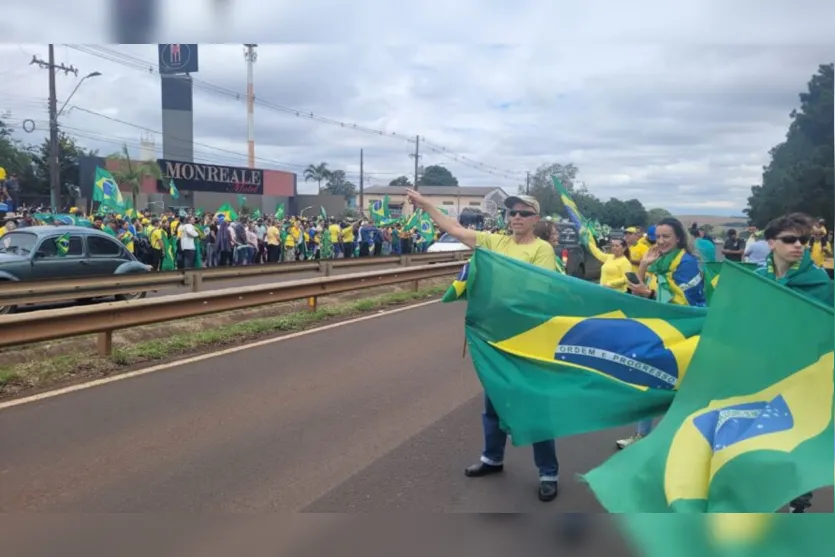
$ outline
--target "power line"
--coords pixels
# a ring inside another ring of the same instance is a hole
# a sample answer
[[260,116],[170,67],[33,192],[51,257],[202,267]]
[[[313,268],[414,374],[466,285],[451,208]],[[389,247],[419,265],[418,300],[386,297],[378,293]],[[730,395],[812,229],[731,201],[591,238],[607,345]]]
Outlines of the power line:
[[[408,143],[416,143],[416,137],[395,132],[389,132],[353,123],[346,122],[264,100],[256,97],[255,104],[271,110],[314,121],[379,136],[403,140]],[[105,47],[69,44],[68,47],[83,53],[101,58],[124,66],[154,74],[159,74],[158,65],[134,56]],[[461,164],[492,175],[512,180],[518,180],[526,174],[524,172],[508,170],[483,163],[462,155],[455,154],[447,148],[422,138],[424,148]],[[196,89],[233,99],[238,102],[244,102],[246,98],[245,94],[192,77],[193,85]]]
[[[218,164],[218,162],[225,162],[232,166],[237,166],[241,164],[241,160],[246,160],[249,155],[208,144],[192,141],[192,145],[215,151],[195,150],[195,155],[201,155],[196,162],[204,162],[210,164]],[[133,139],[129,139],[103,134],[99,132],[69,125],[61,124],[60,129],[77,137],[110,144],[121,145],[142,149],[142,143]],[[74,109],[124,125],[161,136],[163,132],[95,112],[75,105],[70,105]],[[262,157],[256,159],[278,166],[290,167],[304,170],[308,166],[278,161]],[[376,176],[400,176],[403,172],[365,172],[366,175],[370,174]],[[5,120],[9,123],[21,123],[26,119],[13,117]],[[342,170],[346,175],[359,176],[360,171]],[[37,125],[46,126],[49,122],[45,120],[31,120]]]

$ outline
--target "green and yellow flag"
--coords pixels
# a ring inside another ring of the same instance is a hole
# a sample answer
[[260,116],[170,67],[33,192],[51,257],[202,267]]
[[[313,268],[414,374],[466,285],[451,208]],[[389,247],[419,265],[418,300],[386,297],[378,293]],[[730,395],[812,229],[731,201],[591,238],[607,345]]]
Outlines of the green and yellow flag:
[[389,196],[387,195],[381,200],[374,200],[369,203],[369,212],[374,224],[380,226],[382,222],[390,220]]
[[70,247],[70,233],[65,233],[59,237],[55,240],[56,250],[58,256],[63,257],[67,255],[69,251]]
[[798,496],[833,483],[833,343],[833,308],[806,298],[776,283],[729,262],[722,267],[722,286],[716,292],[701,334],[699,346],[669,411],[653,433],[584,476],[606,510],[616,513],[710,512],[715,513],[772,513]]
[[232,222],[238,220],[238,213],[232,208],[230,204],[227,203],[218,208],[216,212],[217,215],[224,215],[225,222]]
[[163,256],[163,260],[161,264],[161,271],[172,271],[176,269],[176,237],[171,237],[168,233],[163,233],[162,240],[163,238],[163,245],[164,251]]
[[476,372],[515,445],[524,445],[543,440],[624,425],[664,413],[670,405],[691,361],[707,311],[703,308],[662,304],[613,290],[499,255],[479,248],[470,260],[466,280],[467,303],[466,336]]
[[285,216],[285,207],[284,203],[282,203],[277,205],[274,215],[275,219],[279,220],[283,220]]
[[[720,273],[723,267],[724,262],[707,262],[703,264],[705,292],[706,299],[709,305],[719,281]],[[756,269],[759,265],[752,263],[738,263],[738,265],[742,265],[750,270]]]
[[810,514],[806,515],[788,514],[741,513],[731,514],[724,513],[693,515],[645,513],[618,515],[616,522],[639,557],[820,557],[831,554],[835,541],[835,519],[832,514]]

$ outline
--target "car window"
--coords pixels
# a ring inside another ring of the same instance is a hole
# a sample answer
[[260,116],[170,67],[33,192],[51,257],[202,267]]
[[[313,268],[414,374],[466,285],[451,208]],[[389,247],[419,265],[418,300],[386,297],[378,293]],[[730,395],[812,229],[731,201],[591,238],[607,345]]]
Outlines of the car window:
[[5,234],[0,240],[0,253],[4,253],[23,256],[29,256],[34,248],[38,238],[35,234],[15,231]]
[[448,234],[444,234],[439,238],[438,243],[460,243],[460,241],[452,236]]
[[83,250],[81,238],[78,236],[70,236],[68,250],[65,254],[60,254],[58,248],[57,241],[61,236],[55,236],[44,240],[38,248],[39,257],[47,258],[51,258],[73,256],[79,257],[83,254]]
[[576,231],[572,226],[560,226],[559,229],[559,233],[560,243],[577,243],[578,239]]
[[105,237],[90,235],[87,239],[90,257],[119,257],[122,253],[122,246],[117,242]]

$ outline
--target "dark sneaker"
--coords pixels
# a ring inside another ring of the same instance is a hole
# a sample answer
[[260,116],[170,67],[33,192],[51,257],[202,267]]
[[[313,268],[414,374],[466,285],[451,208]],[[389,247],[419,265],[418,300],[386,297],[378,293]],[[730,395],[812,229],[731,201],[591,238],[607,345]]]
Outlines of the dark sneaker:
[[558,482],[554,481],[541,481],[539,487],[538,496],[540,501],[547,502],[553,501],[558,495]]
[[481,462],[477,463],[477,464],[470,466],[465,469],[465,476],[470,477],[480,477],[503,472],[503,465],[492,465]]

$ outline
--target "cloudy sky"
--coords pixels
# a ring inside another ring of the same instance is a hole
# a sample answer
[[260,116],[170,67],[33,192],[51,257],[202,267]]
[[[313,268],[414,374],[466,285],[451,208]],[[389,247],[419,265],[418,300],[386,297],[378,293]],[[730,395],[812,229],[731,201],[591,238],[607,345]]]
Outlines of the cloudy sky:
[[[403,22],[402,7],[372,7],[373,1],[345,4],[334,0],[248,10],[251,1],[237,0],[220,28],[207,0],[184,0],[161,8],[158,35],[169,35],[179,21],[189,41],[234,40],[246,30],[252,36],[305,42],[260,45],[255,69],[257,165],[300,173],[309,164],[324,161],[358,181],[359,151],[364,148],[366,175],[372,185],[383,185],[396,176],[413,173],[413,145],[404,137],[426,137],[421,164],[445,164],[464,186],[498,186],[513,192],[539,164],[574,162],[588,188],[599,197],[639,198],[647,207],[662,206],[676,213],[737,214],[745,207],[750,185],[758,182],[770,148],[783,139],[792,109],[818,65],[835,59],[833,47],[824,43],[833,9],[823,1],[718,3],[711,0],[677,2],[675,12],[652,0],[628,3],[592,2],[597,9],[555,8],[555,2],[521,1],[512,4],[492,1],[423,2],[412,20]],[[56,43],[56,61],[79,68],[79,77],[96,70],[103,74],[82,84],[59,121],[85,145],[109,154],[125,143],[137,153],[143,133],[161,141],[160,77],[153,72],[157,45],[80,46],[83,42],[115,40],[103,9],[86,13],[87,21],[66,3],[37,0],[15,3],[10,19],[35,17],[26,11],[48,7],[55,16],[43,32],[73,43]],[[195,160],[230,165],[246,165],[245,64],[242,45],[201,44],[194,96]],[[47,47],[13,34],[11,39],[29,41],[0,46],[0,110],[23,139],[39,140],[46,127],[47,73],[29,63],[33,56],[46,59]],[[383,136],[298,116],[280,107],[385,132]],[[78,83],[78,77],[58,75],[59,106]],[[339,39],[323,27],[322,20],[346,29]],[[37,129],[27,136],[19,127],[24,119],[34,119]],[[102,5],[102,0],[79,0],[73,7]],[[90,35],[90,24],[106,32]]]

